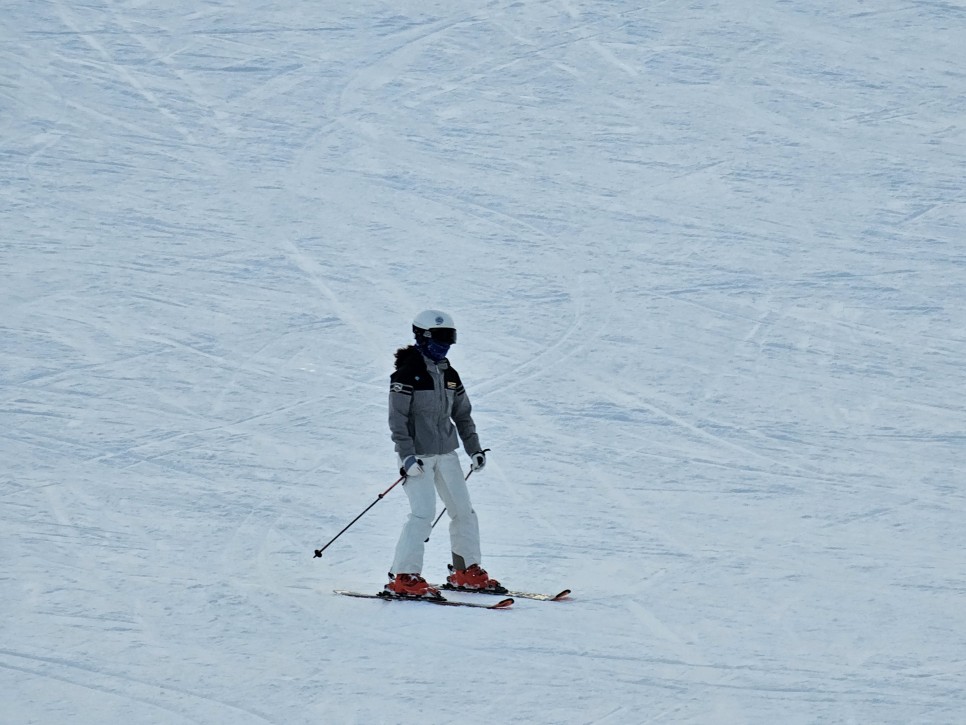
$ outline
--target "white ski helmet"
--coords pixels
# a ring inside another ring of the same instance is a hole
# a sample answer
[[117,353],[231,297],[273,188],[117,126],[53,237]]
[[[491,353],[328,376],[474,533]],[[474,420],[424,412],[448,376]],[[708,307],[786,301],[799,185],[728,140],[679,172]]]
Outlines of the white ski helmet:
[[445,312],[430,309],[419,313],[413,320],[413,331],[417,339],[426,338],[445,345],[451,345],[456,342],[457,334],[455,324],[451,316]]

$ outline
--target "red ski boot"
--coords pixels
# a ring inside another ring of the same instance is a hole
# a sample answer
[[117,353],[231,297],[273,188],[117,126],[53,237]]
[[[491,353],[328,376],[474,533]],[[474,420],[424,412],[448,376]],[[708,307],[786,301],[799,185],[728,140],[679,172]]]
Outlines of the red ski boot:
[[447,578],[447,584],[454,589],[472,591],[483,591],[503,593],[507,591],[498,581],[489,577],[488,573],[476,563],[465,569],[456,569],[450,564],[451,573]]
[[424,578],[417,574],[402,573],[396,575],[394,579],[385,585],[384,590],[392,595],[397,596],[419,598],[442,598],[439,590],[429,585]]

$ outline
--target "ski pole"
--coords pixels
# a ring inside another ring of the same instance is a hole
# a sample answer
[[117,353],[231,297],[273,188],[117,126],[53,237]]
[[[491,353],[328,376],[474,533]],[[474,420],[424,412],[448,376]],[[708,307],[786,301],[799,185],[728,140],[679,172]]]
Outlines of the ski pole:
[[[445,513],[447,509],[444,507],[434,522],[431,527],[431,531],[432,531]],[[464,479],[466,482],[472,473],[474,469],[471,468]],[[430,538],[429,535],[424,543],[429,542]]]
[[397,485],[407,477],[402,474],[393,484],[383,492],[379,494],[377,498],[334,537],[320,549],[316,549],[313,558],[321,557],[323,552],[346,531]]

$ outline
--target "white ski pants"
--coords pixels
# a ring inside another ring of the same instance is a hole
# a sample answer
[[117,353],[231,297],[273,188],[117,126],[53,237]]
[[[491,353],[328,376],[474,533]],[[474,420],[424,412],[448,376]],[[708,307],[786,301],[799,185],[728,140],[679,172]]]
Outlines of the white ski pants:
[[436,514],[436,492],[442,501],[450,518],[449,528],[451,547],[454,556],[462,557],[467,567],[481,562],[478,518],[472,506],[467,486],[457,453],[454,451],[443,455],[417,456],[423,461],[424,471],[421,475],[407,478],[403,486],[409,500],[411,511],[399,538],[391,571],[394,574],[407,573],[422,574],[425,542],[429,537]]

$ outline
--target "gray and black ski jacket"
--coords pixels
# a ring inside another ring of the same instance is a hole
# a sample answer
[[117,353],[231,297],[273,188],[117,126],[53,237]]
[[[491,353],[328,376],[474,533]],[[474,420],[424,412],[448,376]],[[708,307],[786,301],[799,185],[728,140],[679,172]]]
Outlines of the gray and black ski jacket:
[[389,425],[396,452],[402,460],[411,455],[439,455],[455,451],[461,439],[465,451],[470,455],[482,449],[471,414],[471,405],[457,372],[445,359],[437,364],[425,357],[413,346],[401,349],[396,353],[395,372],[391,375],[389,399]]

